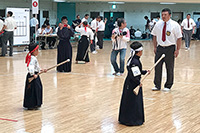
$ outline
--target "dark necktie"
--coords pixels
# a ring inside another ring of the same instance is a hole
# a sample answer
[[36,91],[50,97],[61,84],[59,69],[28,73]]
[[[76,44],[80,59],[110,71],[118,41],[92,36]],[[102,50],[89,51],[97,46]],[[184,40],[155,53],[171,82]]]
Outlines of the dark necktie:
[[188,20],[188,29],[189,27],[189,18]]
[[166,39],[166,23],[165,21],[162,33],[162,41],[164,42]]

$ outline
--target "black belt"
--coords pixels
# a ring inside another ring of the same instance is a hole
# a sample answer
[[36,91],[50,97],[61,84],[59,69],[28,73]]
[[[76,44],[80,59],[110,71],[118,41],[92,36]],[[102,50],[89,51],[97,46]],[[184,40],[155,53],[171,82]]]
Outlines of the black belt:
[[158,47],[165,48],[169,48],[175,46],[175,44],[173,44],[169,46],[164,46],[158,45]]
[[103,31],[97,31],[100,32],[105,32]]

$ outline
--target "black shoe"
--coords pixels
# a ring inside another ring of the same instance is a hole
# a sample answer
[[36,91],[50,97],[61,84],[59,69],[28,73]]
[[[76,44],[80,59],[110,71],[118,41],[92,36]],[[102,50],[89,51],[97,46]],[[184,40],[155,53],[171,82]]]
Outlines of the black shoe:
[[27,108],[27,110],[39,110],[40,107],[33,107],[31,108]]

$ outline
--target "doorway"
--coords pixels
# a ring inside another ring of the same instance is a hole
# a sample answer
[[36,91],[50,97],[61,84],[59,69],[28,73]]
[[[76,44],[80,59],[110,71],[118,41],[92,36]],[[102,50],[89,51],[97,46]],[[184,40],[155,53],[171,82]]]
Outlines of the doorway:
[[114,28],[114,24],[117,18],[124,18],[124,12],[104,12],[104,18],[107,18],[107,22],[105,26],[105,29],[104,36],[105,34],[104,38],[106,38],[110,39],[112,32],[112,31],[115,27]]
[[182,22],[183,18],[183,12],[172,12],[172,19],[175,21],[181,20]]

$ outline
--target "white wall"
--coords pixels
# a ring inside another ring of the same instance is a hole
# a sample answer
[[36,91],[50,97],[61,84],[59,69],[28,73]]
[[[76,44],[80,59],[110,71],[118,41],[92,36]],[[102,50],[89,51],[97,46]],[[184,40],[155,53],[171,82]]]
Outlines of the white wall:
[[[193,12],[200,12],[200,4],[186,4],[166,5],[161,5],[158,3],[126,3],[122,5],[117,5],[117,9],[113,10],[111,7],[112,5],[105,2],[94,2],[86,3],[88,2],[84,2],[82,3],[76,3],[76,14],[80,14],[82,18],[86,13],[90,14],[90,12],[95,11],[101,12],[100,13],[100,15],[103,15],[105,11],[106,12],[112,11],[117,12],[117,11],[124,12],[125,14],[125,18],[127,22],[129,28],[132,24],[135,29],[139,28],[142,30],[144,30],[145,21],[144,18],[145,15],[149,17],[150,19],[150,12],[160,12],[164,7],[168,7],[174,12],[184,12],[184,16],[188,13],[193,14]],[[57,3],[51,2],[54,0],[39,0],[40,15],[41,25],[44,21],[43,14],[42,10],[48,10],[49,12],[50,20],[50,24],[56,24],[57,12]],[[33,0],[0,0],[0,9],[4,9],[7,7],[22,7],[31,8],[31,1]]]
[[126,3],[122,5],[117,5],[117,9],[113,10],[111,7],[111,4],[105,3],[96,3],[92,2],[94,3],[77,3],[76,6],[76,13],[80,15],[83,17],[85,13],[91,14],[89,12],[96,11],[100,12],[100,14],[103,14],[103,12],[113,11],[118,12],[116,11],[124,12],[125,14],[125,18],[127,22],[127,26],[130,27],[132,24],[135,29],[139,28],[143,31],[144,30],[144,26],[146,21],[144,20],[144,16],[148,16],[150,19],[150,12],[160,12],[163,8],[167,7],[171,9],[173,13],[174,12],[184,12],[184,18],[187,13],[193,14],[193,12],[200,12],[200,4],[184,4],[166,5],[161,5],[158,3]]
[[[39,0],[40,17],[40,24],[44,24],[43,23],[45,19],[44,17],[43,19],[43,10],[48,11],[49,11],[50,24],[54,25],[56,24],[57,12],[57,3],[52,2],[52,0]],[[31,9],[32,8],[31,4],[32,6],[32,0],[0,0],[0,9],[6,9],[6,7],[21,8],[29,8]]]

